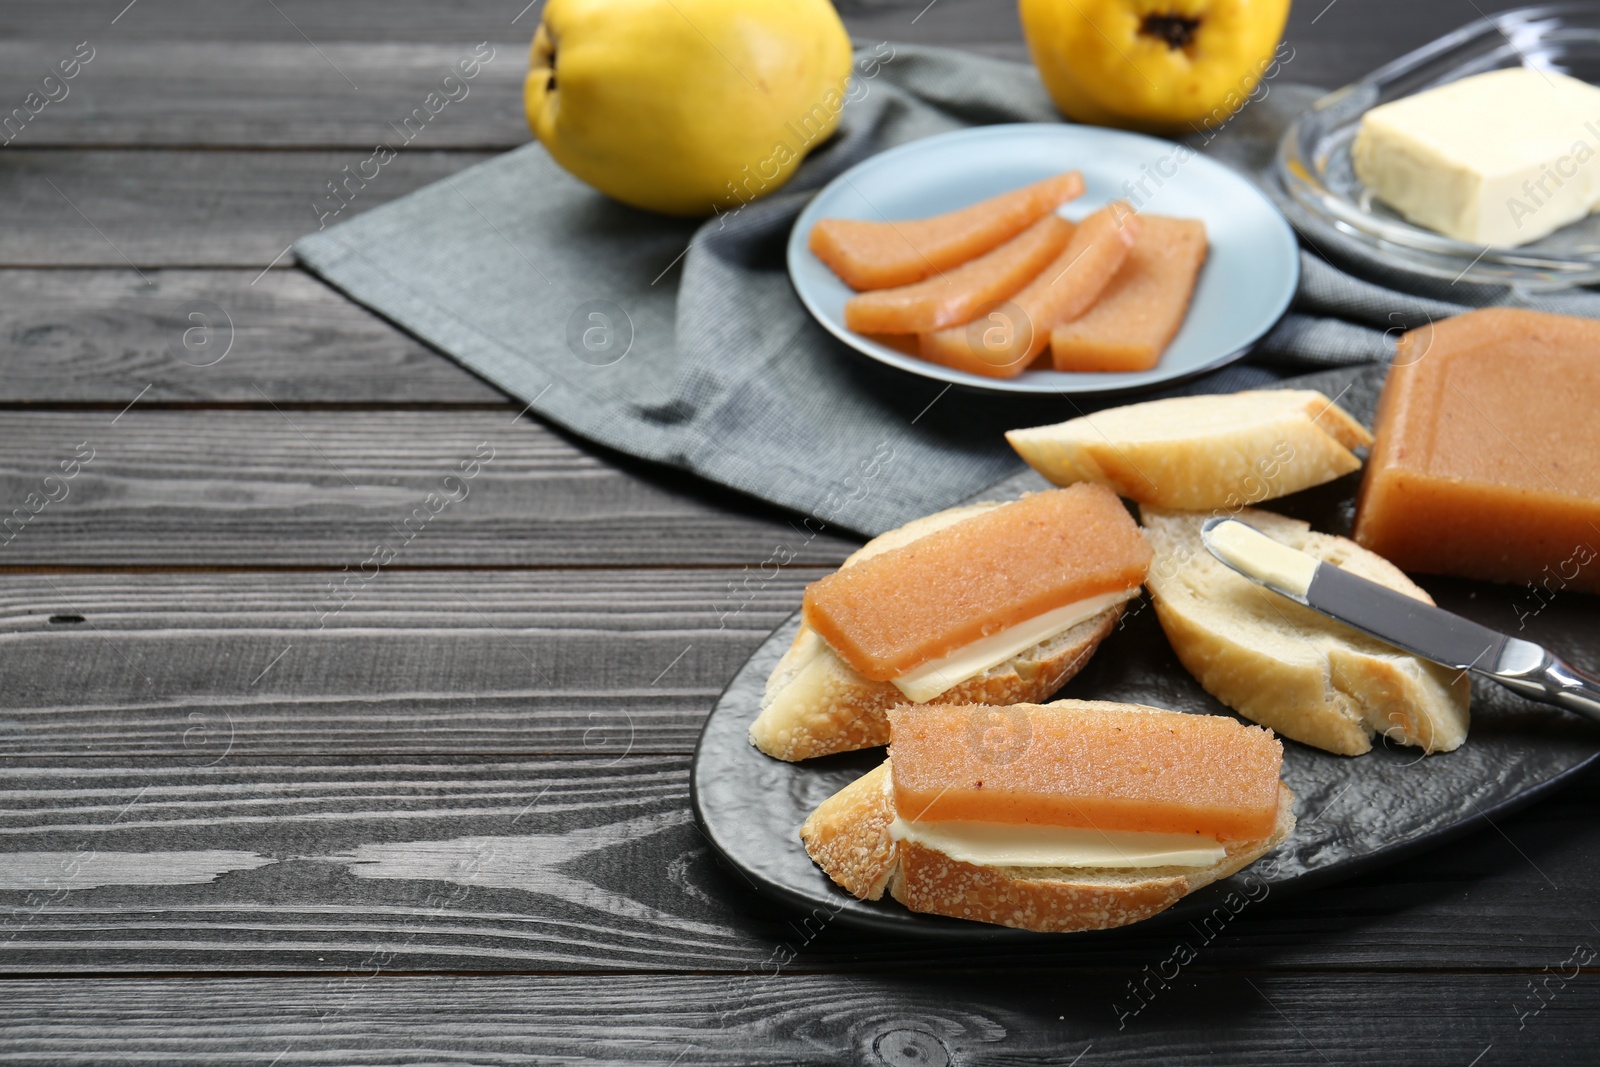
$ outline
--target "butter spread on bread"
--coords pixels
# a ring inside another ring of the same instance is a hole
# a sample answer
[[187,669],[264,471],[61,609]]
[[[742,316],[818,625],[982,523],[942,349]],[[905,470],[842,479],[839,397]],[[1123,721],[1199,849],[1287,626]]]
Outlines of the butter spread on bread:
[[1114,494],[1088,485],[1033,494],[945,528],[815,582],[804,592],[804,620],[865,677],[889,681],[974,642],[1052,610],[1109,593],[1123,594],[1141,584],[1151,554],[1136,525]]
[[[892,711],[890,759],[821,804],[800,830],[808,853],[835,882],[862,899],[879,899],[885,891],[913,910],[1040,931],[1099,930],[1147,918],[1204,885],[1242,869],[1284,840],[1294,827],[1293,796],[1280,781],[1281,747],[1268,731],[1219,716],[1188,715],[1135,705],[1081,701],[997,708],[945,704]],[[989,745],[984,734],[997,717],[1008,725],[1004,745]],[[956,807],[929,805],[930,796],[962,796]]]
[[1211,551],[1231,567],[1263,585],[1292,597],[1305,599],[1320,565],[1316,559],[1266,536],[1254,528],[1243,523],[1230,520],[1209,528],[1202,526],[1203,541]]
[[895,841],[913,841],[963,862],[980,865],[1014,867],[1085,867],[1118,868],[1175,866],[1206,867],[1225,858],[1225,848],[1216,840],[1189,834],[1142,831],[1105,831],[1093,829],[975,821],[917,822],[898,817],[889,829]]
[[[1264,589],[1213,557],[1204,547],[1200,533],[1208,514],[1143,507],[1140,514],[1156,556],[1146,580],[1158,619],[1181,664],[1219,701],[1283,736],[1339,754],[1356,755],[1369,751],[1375,736],[1430,752],[1457,749],[1467,737],[1470,685],[1464,674],[1410,655]],[[1247,507],[1230,516],[1293,548],[1423,602],[1433,601],[1392,564],[1347,539],[1311,531],[1307,523]]]
[[751,741],[771,756],[798,759],[884,744],[888,740],[887,708],[932,700],[1006,704],[1046,698],[1075,673],[1111,629],[1125,601],[1136,594],[1151,556],[1140,532],[1116,496],[1100,486],[1083,486],[1029,495],[1012,503],[953,509],[881,536],[845,562],[844,568],[807,588],[801,631],[768,682],[761,713],[751,729]]
[[1010,659],[1041,642],[1123,604],[1137,593],[1139,586],[1135,585],[1073,601],[1006,628],[998,633],[977,639],[941,657],[927,662],[890,680],[911,702],[925,702],[941,695],[953,686]]

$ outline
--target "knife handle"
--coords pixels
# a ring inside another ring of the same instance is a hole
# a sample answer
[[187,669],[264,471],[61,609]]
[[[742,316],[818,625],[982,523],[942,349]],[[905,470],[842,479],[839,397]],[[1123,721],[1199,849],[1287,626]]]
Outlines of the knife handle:
[[1544,650],[1538,663],[1529,669],[1489,674],[1499,683],[1530,699],[1558,706],[1600,721],[1600,681],[1578,670],[1563,660]]

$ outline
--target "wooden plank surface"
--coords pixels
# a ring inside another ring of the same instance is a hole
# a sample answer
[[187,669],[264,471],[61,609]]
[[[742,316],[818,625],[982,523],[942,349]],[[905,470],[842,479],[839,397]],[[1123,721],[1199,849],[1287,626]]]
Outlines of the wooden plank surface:
[[[462,913],[448,936],[403,961],[406,971],[644,967],[627,950],[566,935],[557,958],[516,933],[526,922],[579,923],[541,891],[421,868],[387,878],[384,894],[364,880],[329,880],[325,858],[381,842],[388,857],[447,856],[464,865],[483,848],[504,847],[514,869],[579,810],[604,820],[623,874],[607,883],[617,907],[654,884],[681,888],[649,936],[671,937],[675,922],[710,923],[729,935],[718,954],[760,953],[791,919],[716,867],[689,820],[686,758],[719,687],[788,612],[818,568],[387,572],[331,593],[328,574],[0,575],[0,758],[0,878],[18,853],[50,853],[0,892],[0,911],[34,932],[11,940],[0,970],[314,970],[397,935],[380,914],[427,895],[434,880],[497,892],[492,910]],[[1529,966],[1587,923],[1600,835],[1588,813],[1600,793],[1599,770],[1566,795],[1411,862],[1254,911],[1206,951],[1211,966],[1418,967]],[[854,934],[819,942],[807,958],[811,967],[897,967],[937,962],[945,948],[864,941]],[[1155,927],[1072,941],[1074,963],[1088,967],[1165,957],[1173,933]],[[242,860],[177,888],[144,886],[154,868]],[[1060,943],[1048,938],[1027,949],[965,956],[969,963],[1055,959]],[[86,851],[114,859],[102,882],[79,878],[75,857]],[[110,936],[141,925],[197,931],[184,937]],[[1537,621],[1554,626],[1585,603],[1559,598]],[[328,913],[309,949],[302,928],[313,903]],[[518,797],[562,799],[532,820]],[[572,783],[606,780],[603,792],[571,800]],[[650,795],[661,802],[642,823],[632,805]],[[240,900],[267,917],[237,925]]]
[[[292,979],[72,980],[18,986],[0,1001],[0,1017],[19,1059],[52,1064],[207,1062],[220,1064],[425,1063],[528,1064],[628,1063],[667,1065],[863,1064],[881,1067],[948,1067],[955,1064],[1179,1064],[1282,1065],[1341,1063],[1419,1067],[1506,1063],[1578,1063],[1600,1004],[1600,980],[1555,977],[1539,1015],[1516,1015],[1544,975],[1352,976],[1184,973],[1120,1031],[1113,1012],[1123,976],[1088,974],[1057,981],[1024,976],[911,975],[870,979],[760,971],[734,977],[395,977],[370,974],[370,969],[316,984]],[[1467,1005],[1493,1005],[1497,1010],[1475,1013]]]
[[[160,118],[119,121],[116,105],[104,113],[91,97],[93,63],[83,69],[80,96],[62,99],[60,115],[44,110],[18,138],[18,144],[126,143],[109,134],[88,131],[97,124],[124,128],[140,146],[217,141],[202,130],[236,130],[223,144],[348,143],[360,147],[275,153],[237,150],[195,152],[141,147],[138,152],[40,148],[12,153],[0,174],[0,196],[14,207],[14,221],[0,250],[0,266],[78,266],[115,267],[206,266],[263,269],[270,263],[286,264],[285,250],[294,238],[315,227],[314,205],[329,182],[366,156],[374,131],[413,110],[410,67],[430,64],[435,53],[409,53],[404,68],[365,97],[348,86],[322,86],[332,76],[313,62],[314,48],[289,59],[264,44],[241,84],[214,102],[228,109],[230,92],[251,100],[244,121],[222,124],[204,110],[212,96],[176,84],[170,92],[188,102],[174,112],[146,99],[139,78],[154,77],[133,46],[121,61],[108,43],[103,93]],[[437,151],[443,144],[524,143],[504,102],[516,80],[499,58],[483,71],[483,92],[461,100],[459,112],[444,111],[361,191],[351,208],[365,211],[488,157],[482,153]],[[293,84],[289,102],[252,90],[253,83],[274,79]],[[1296,53],[1288,77],[1313,81],[1315,46],[1305,58]],[[361,97],[358,104],[320,110],[303,95],[334,99]],[[52,55],[43,43],[25,45],[30,55]],[[328,118],[300,120],[295,113],[316,110]],[[301,71],[315,72],[307,87],[293,81]],[[151,121],[161,123],[163,132],[149,137]],[[382,70],[381,55],[362,59]],[[1317,27],[1308,25],[1304,34],[1314,42]],[[1344,0],[1344,18],[1358,0]],[[989,34],[1009,33],[1003,25],[989,28]]]
[[[450,48],[459,43],[529,41],[542,10],[542,0],[526,7],[526,0],[467,0],[443,6],[423,0],[346,0],[335,7],[312,0],[164,0],[160,3],[140,0],[131,8],[122,0],[14,0],[0,8],[0,39],[38,41],[32,57],[47,66],[61,50],[85,39],[106,50],[122,44],[220,41],[327,46],[359,42],[393,42]],[[1292,6],[1287,38],[1296,51],[1291,79],[1335,88],[1396,57],[1498,8],[1445,1],[1399,4],[1377,0],[1314,0]],[[1020,61],[1026,59],[1015,5],[994,0],[848,0],[838,5],[849,30],[858,39],[903,41],[969,49]]]
[[[710,486],[577,444],[406,335],[293,270],[283,249],[315,223],[310,203],[481,40],[496,57],[363,193],[364,209],[527,141],[516,92],[539,3],[412,0],[17,0],[0,7],[0,99],[16,99],[80,40],[97,48],[81,76],[1,155],[0,338],[0,542],[0,1061],[34,1063],[254,1062],[1055,1063],[1427,1063],[1584,1062],[1596,1035],[1594,970],[1568,977],[1578,955],[1593,960],[1600,777],[1424,857],[1242,914],[1174,979],[1157,978],[1186,932],[1158,927],[1024,947],[962,949],[872,938],[772,907],[716,862],[688,816],[688,756],[701,716],[735,666],[853,540],[820,536],[776,574],[761,570],[776,545],[801,542],[783,516]],[[1292,9],[1285,79],[1337,86],[1473,17],[1466,4],[1317,0]],[[864,40],[921,41],[1023,59],[1014,5],[993,0],[844,0],[850,30]],[[480,441],[496,449],[469,492],[410,535],[405,520]],[[188,316],[222,309],[234,346],[209,366]],[[95,450],[62,499],[29,507],[81,442]],[[403,549],[358,581],[377,543]]]
[[[0,503],[0,567],[283,566],[380,570],[385,567],[688,564],[760,564],[781,540],[794,546],[796,564],[838,563],[855,542],[827,533],[803,538],[777,509],[710,491],[691,476],[651,469],[648,478],[629,473],[649,466],[601,458],[514,411],[299,411],[268,405],[256,410],[142,410],[130,394],[123,411],[0,412]],[[60,478],[64,464],[76,467],[75,477]]]
[[421,571],[290,573],[0,575],[0,757],[139,755],[202,763],[223,756],[342,754],[689,754],[714,697],[769,632],[798,607],[803,584],[824,572],[815,567],[725,569]]
[[[528,39],[468,39],[458,43],[333,43],[232,41],[225,47],[195,47],[192,43],[108,40],[96,37],[88,42],[93,55],[74,78],[51,90],[52,99],[24,128],[11,130],[10,149],[66,146],[147,148],[174,146],[370,149],[379,142],[408,150],[454,148],[504,150],[531,140],[521,101],[521,86],[528,67]],[[0,43],[0,101],[22,100],[54,62],[80,53],[52,42],[11,40]]]
[[[342,176],[342,168],[360,163],[372,150],[284,152],[149,150],[74,150],[43,149],[8,153],[0,170],[0,196],[8,205],[6,240],[0,244],[0,267],[235,267],[257,271],[291,268],[290,242],[317,227],[316,201],[327,194],[325,184]],[[349,201],[348,212],[383,204],[490,157],[483,153],[405,149]]]
[[[460,0],[445,6],[424,0],[348,0],[334,7],[309,0],[165,0],[161,4],[142,0],[130,8],[127,0],[13,0],[0,11],[0,38],[67,42],[89,37],[108,41],[281,42],[406,42],[431,44],[531,38],[543,10],[543,0]],[[859,36],[961,46],[977,42],[1017,44],[1021,31],[1012,5],[983,0],[844,0],[837,5],[851,31]]]
[[303,272],[295,270],[151,270],[145,276],[123,269],[0,270],[0,331],[6,357],[0,363],[0,405],[96,405],[119,409],[144,389],[140,404],[223,403],[264,407],[270,402],[286,405],[465,405],[504,408],[508,417],[523,407],[467,370]]
[[[763,900],[716,860],[689,813],[689,757],[629,753],[620,723],[612,720],[611,742],[585,755],[254,757],[198,744],[179,757],[8,759],[0,769],[0,970],[8,974],[334,972],[350,970],[376,950],[391,953],[384,969],[402,972],[735,971],[759,964],[803,928],[806,918]],[[1105,934],[959,947],[963,968],[1158,968],[1182,941],[1210,968],[1416,971],[1538,969],[1560,959],[1575,938],[1600,943],[1592,918],[1600,829],[1589,814],[1600,795],[1600,776],[1590,775],[1576,790],[1425,856],[1297,897],[1270,898],[1211,929],[1153,924]],[[870,935],[831,924],[804,937],[797,965],[808,970],[907,973],[953,966],[948,943]]]

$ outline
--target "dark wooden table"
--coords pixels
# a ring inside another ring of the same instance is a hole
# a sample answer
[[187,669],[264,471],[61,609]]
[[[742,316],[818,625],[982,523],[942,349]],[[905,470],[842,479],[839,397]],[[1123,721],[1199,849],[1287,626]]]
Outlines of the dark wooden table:
[[[1599,776],[1434,854],[1293,899],[1262,901],[1209,937],[1180,927],[990,952],[884,941],[780,912],[715,862],[688,813],[688,758],[703,716],[726,679],[851,543],[818,536],[776,577],[745,580],[793,531],[784,515],[690,479],[596,450],[520,413],[522,406],[296,269],[286,246],[315,223],[310,205],[478,41],[496,54],[470,92],[363,190],[353,209],[379,204],[528,140],[517,92],[539,7],[513,0],[10,0],[0,8],[0,113],[21,105],[57,61],[93,49],[66,95],[29,116],[0,157],[0,935],[0,1061],[33,1063],[884,1063],[1498,1064],[1595,1059]],[[1335,86],[1479,14],[1474,0],[1312,0],[1294,11],[1289,78]],[[1006,0],[860,1],[848,17],[859,37],[943,43],[1021,59],[1016,13]],[[467,498],[437,514],[388,567],[362,565],[463,456],[493,450]]]

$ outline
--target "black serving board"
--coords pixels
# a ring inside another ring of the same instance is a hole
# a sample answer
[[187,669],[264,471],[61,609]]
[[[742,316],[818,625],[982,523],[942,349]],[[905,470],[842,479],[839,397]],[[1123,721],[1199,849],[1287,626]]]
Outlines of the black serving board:
[[[1279,849],[1250,869],[1192,894],[1152,920],[1194,919],[1213,912],[1231,891],[1258,900],[1372,869],[1479,827],[1551,790],[1600,755],[1600,726],[1514,695],[1491,682],[1475,679],[1469,740],[1455,752],[1425,756],[1417,749],[1376,742],[1373,751],[1351,759],[1285,740],[1284,779],[1296,795],[1297,829]],[[864,903],[840,889],[809,860],[798,838],[799,825],[820,802],[883,760],[883,748],[791,764],[767,757],[748,743],[747,729],[758,713],[764,683],[801,624],[797,612],[773,633],[734,677],[712,711],[697,746],[692,779],[694,811],[700,827],[719,853],[761,892],[798,910],[820,910],[853,925],[904,935],[981,940],[1046,936],[911,912],[890,899]],[[1175,658],[1145,597],[1131,603],[1120,626],[1058,696],[1131,702],[1194,713],[1233,714],[1196,684]],[[1536,595],[1529,588],[1418,577],[1440,606],[1491,627],[1542,643],[1581,668],[1600,674],[1600,599],[1571,591]],[[1358,476],[1264,504],[1330,532],[1348,534]],[[1283,385],[1320,389],[1369,425],[1383,373],[1379,367],[1318,373]],[[1030,470],[973,497],[982,500],[1005,500],[1048,485]]]

